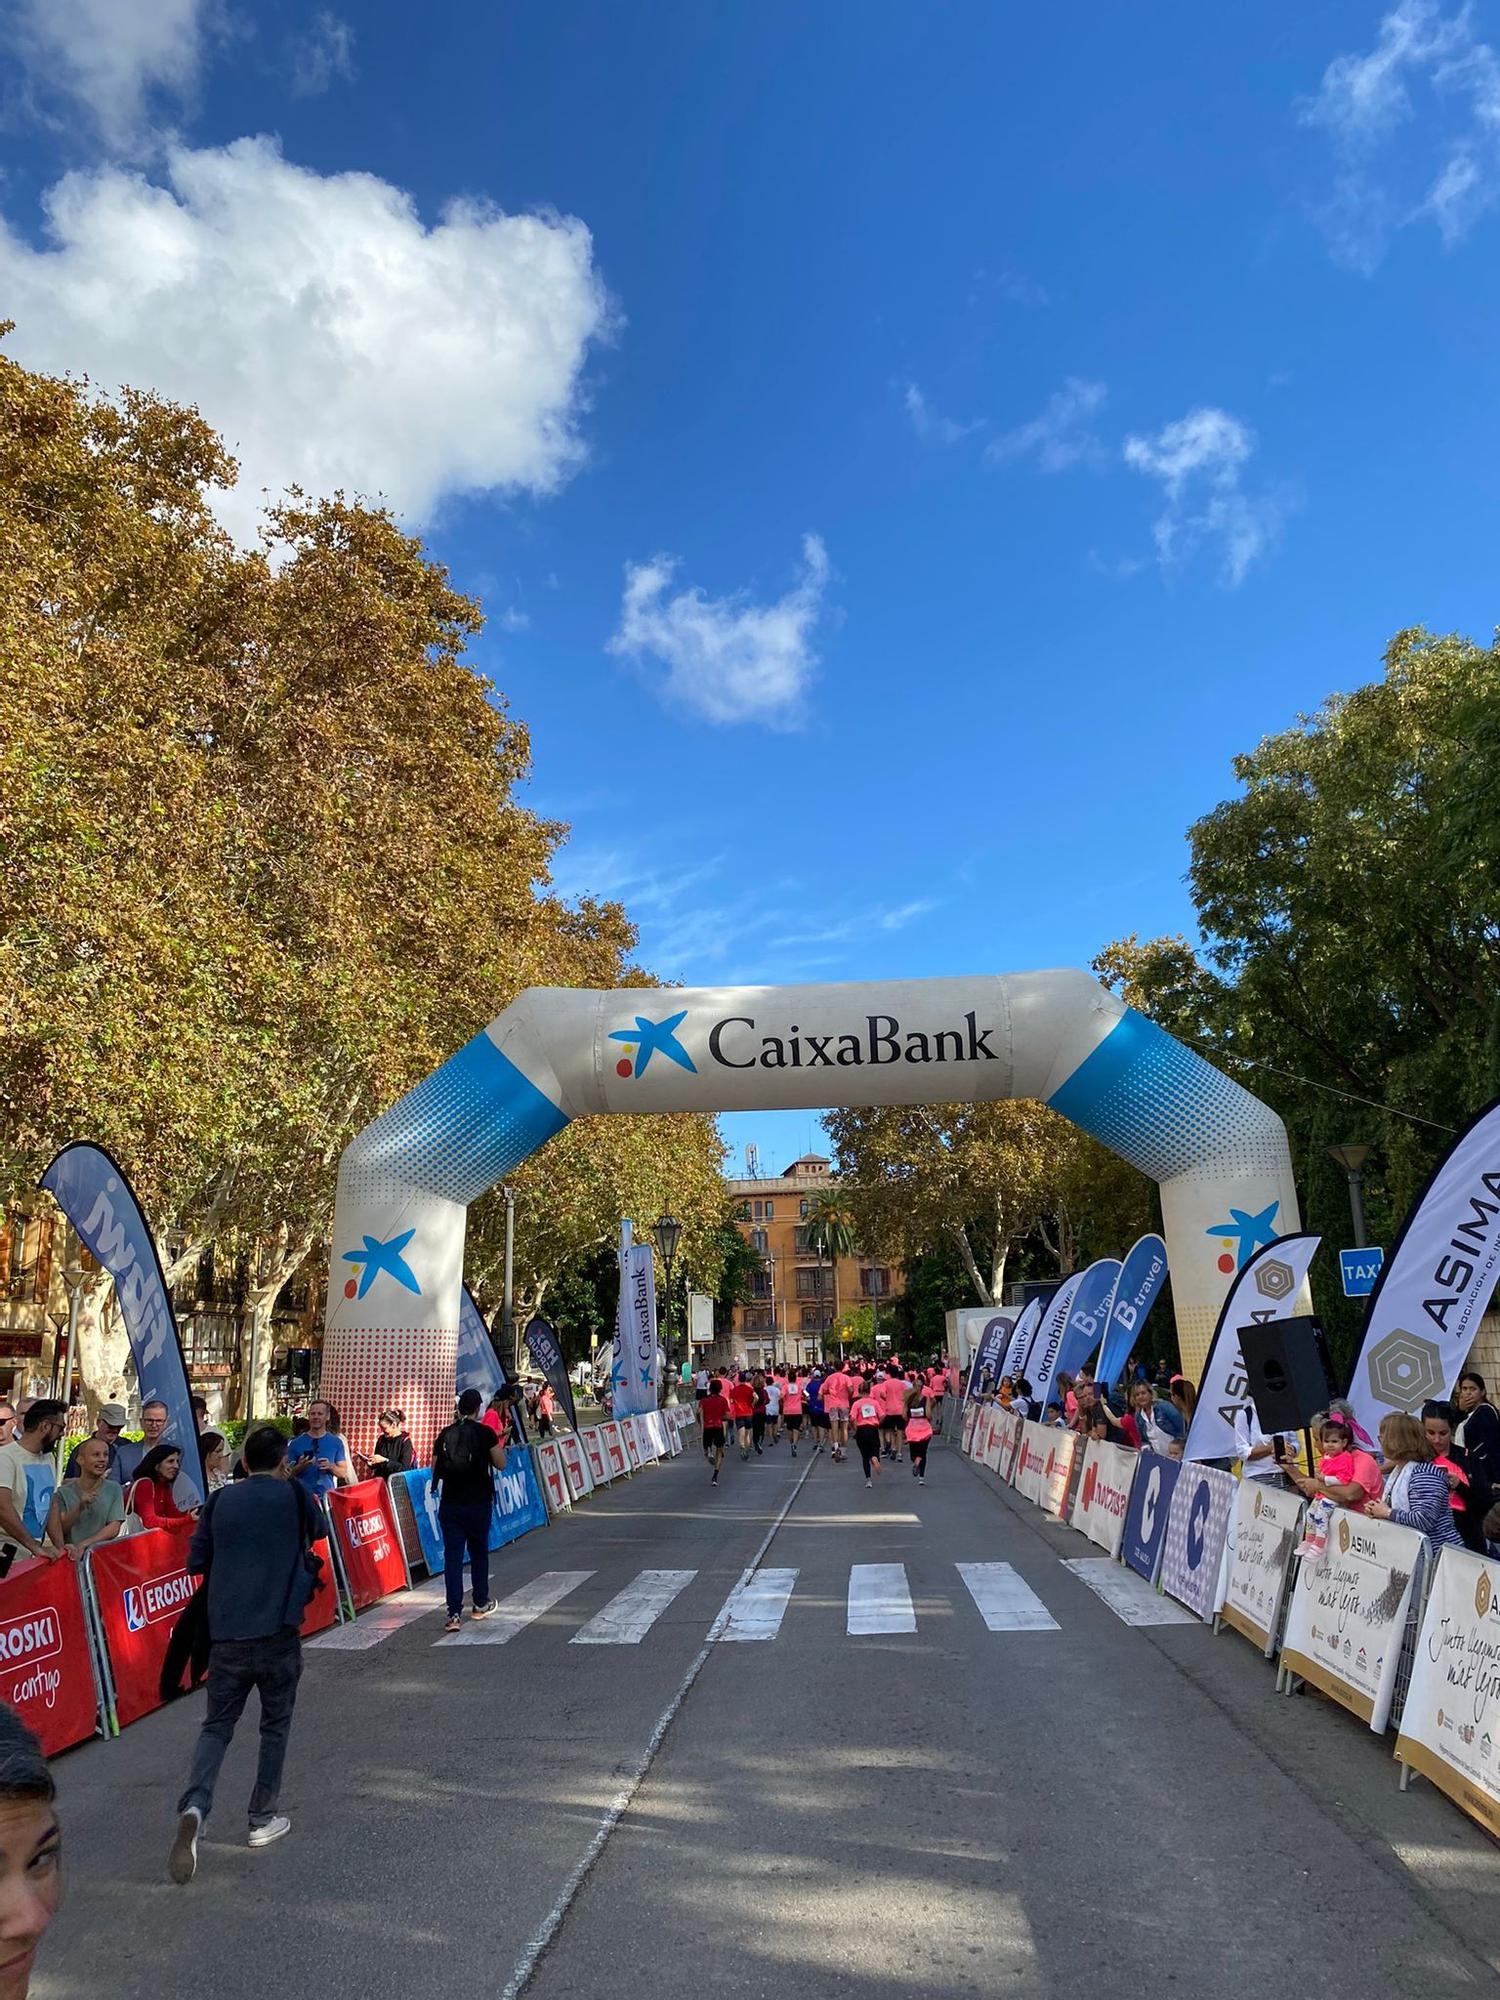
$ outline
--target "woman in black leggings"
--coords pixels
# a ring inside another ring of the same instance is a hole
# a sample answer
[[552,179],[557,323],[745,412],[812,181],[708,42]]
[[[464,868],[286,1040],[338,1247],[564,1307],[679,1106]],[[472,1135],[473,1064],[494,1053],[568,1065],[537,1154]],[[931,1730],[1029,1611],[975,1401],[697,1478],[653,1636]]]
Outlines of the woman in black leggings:
[[864,1468],[866,1486],[872,1485],[872,1465],[875,1472],[880,1472],[881,1434],[881,1406],[867,1386],[856,1393],[851,1402],[850,1421],[854,1440]]
[[926,1460],[933,1429],[929,1414],[929,1402],[925,1391],[918,1385],[909,1394],[906,1415],[905,1439],[910,1458],[912,1473],[919,1483],[925,1483]]

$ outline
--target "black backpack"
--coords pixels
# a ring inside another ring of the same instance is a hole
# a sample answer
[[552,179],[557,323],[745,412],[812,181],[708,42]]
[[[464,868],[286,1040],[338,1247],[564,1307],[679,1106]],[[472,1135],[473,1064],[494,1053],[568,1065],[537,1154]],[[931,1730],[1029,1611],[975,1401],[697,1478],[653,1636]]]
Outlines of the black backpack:
[[[443,1456],[447,1470],[462,1474],[477,1470],[489,1463],[489,1435],[483,1426],[468,1418],[461,1418],[446,1428],[442,1435]],[[474,1434],[476,1430],[484,1432],[486,1441],[482,1446]]]

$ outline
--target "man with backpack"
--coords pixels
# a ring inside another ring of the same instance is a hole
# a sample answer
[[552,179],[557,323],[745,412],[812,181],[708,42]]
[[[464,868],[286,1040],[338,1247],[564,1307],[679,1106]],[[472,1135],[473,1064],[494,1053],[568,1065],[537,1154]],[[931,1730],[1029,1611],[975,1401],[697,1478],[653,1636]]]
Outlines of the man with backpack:
[[489,1596],[488,1543],[494,1500],[493,1472],[505,1468],[507,1447],[478,1419],[483,1397],[478,1389],[469,1388],[458,1397],[456,1420],[439,1432],[434,1448],[430,1487],[438,1502],[438,1521],[443,1536],[446,1597],[446,1633],[457,1633],[461,1628],[464,1562],[467,1553],[471,1574],[473,1617],[481,1620],[496,1611],[495,1601]]
[[269,1424],[250,1431],[242,1450],[248,1477],[213,1493],[201,1512],[187,1556],[187,1571],[203,1576],[209,1642],[206,1714],[179,1807],[178,1831],[169,1855],[170,1878],[181,1885],[194,1878],[199,1832],[210,1811],[220,1767],[252,1688],[260,1698],[260,1739],[256,1783],[249,1802],[249,1846],[264,1847],[290,1832],[291,1820],[277,1811],[282,1771],[302,1666],[300,1625],[319,1576],[320,1560],[311,1554],[311,1542],[327,1530],[311,1496],[285,1476],[287,1440]]

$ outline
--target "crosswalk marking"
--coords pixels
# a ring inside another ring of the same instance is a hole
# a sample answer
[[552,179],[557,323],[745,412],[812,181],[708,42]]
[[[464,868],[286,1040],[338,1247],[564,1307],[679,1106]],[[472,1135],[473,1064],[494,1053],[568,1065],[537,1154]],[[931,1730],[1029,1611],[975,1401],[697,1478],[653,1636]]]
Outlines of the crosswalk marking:
[[1159,1593],[1139,1574],[1104,1557],[1064,1559],[1061,1565],[1080,1579],[1127,1625],[1147,1626],[1200,1623],[1193,1615],[1170,1599]]
[[442,1579],[422,1586],[405,1595],[384,1599],[352,1621],[334,1626],[307,1643],[307,1650],[360,1651],[373,1649],[419,1616],[439,1611],[445,1602]]
[[1043,1602],[1010,1565],[1002,1562],[986,1563],[960,1563],[955,1565],[989,1631],[1058,1630],[1057,1623]]
[[606,1605],[572,1637],[571,1644],[600,1645],[638,1644],[676,1597],[696,1577],[696,1570],[645,1569],[629,1585]]
[[726,1602],[722,1629],[718,1630],[717,1637],[721,1642],[772,1640],[777,1636],[799,1572],[796,1568],[760,1570],[735,1588]]
[[903,1563],[854,1565],[850,1572],[847,1603],[847,1632],[850,1636],[916,1632],[916,1620]]
[[546,1573],[502,1599],[495,1613],[485,1620],[467,1622],[458,1633],[440,1638],[435,1645],[446,1647],[505,1644],[591,1577],[594,1571],[563,1571]]

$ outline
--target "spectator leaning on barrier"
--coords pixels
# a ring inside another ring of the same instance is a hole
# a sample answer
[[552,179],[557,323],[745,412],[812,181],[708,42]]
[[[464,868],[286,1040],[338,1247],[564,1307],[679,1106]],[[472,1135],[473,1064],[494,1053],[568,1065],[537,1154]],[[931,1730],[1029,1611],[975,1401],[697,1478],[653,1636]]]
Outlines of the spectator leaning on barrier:
[[124,1493],[118,1482],[108,1476],[108,1445],[102,1436],[86,1438],[69,1458],[69,1475],[55,1490],[48,1518],[48,1536],[74,1560],[81,1560],[90,1548],[119,1536],[125,1517]]
[[70,1479],[75,1476],[85,1445],[96,1440],[104,1442],[108,1452],[107,1478],[124,1486],[134,1474],[141,1454],[141,1446],[122,1439],[121,1433],[128,1419],[125,1407],[117,1403],[106,1403],[100,1407],[94,1430],[89,1438],[82,1440],[74,1447],[67,1460],[64,1477]]
[[1446,1473],[1432,1462],[1432,1455],[1421,1422],[1405,1412],[1393,1412],[1382,1420],[1379,1429],[1380,1446],[1388,1463],[1383,1498],[1371,1501],[1365,1510],[1373,1519],[1390,1520],[1423,1533],[1431,1555],[1443,1547],[1463,1547],[1450,1505],[1450,1491]]
[[1132,1385],[1130,1393],[1130,1409],[1142,1444],[1162,1455],[1167,1455],[1175,1448],[1180,1449],[1185,1434],[1183,1420],[1177,1409],[1169,1402],[1158,1399],[1153,1385],[1148,1381],[1139,1381]]
[[62,1895],[61,1836],[54,1807],[55,1787],[38,1742],[11,1709],[0,1705],[0,2000],[26,2000],[37,1949],[60,1904]]
[[175,1443],[164,1442],[154,1447],[143,1459],[126,1497],[126,1511],[137,1518],[145,1530],[161,1529],[185,1537],[193,1533],[197,1515],[197,1508],[183,1509],[174,1497],[173,1485],[181,1469],[183,1453]]
[[439,1433],[434,1446],[431,1487],[438,1500],[438,1521],[443,1535],[447,1633],[460,1630],[463,1598],[463,1570],[466,1552],[469,1561],[474,1619],[488,1617],[497,1607],[488,1590],[489,1534],[494,1501],[493,1471],[505,1469],[506,1448],[479,1419],[482,1398],[479,1390],[470,1388],[458,1397],[456,1419]]
[[19,1551],[50,1560],[60,1552],[45,1538],[57,1476],[53,1450],[62,1434],[66,1416],[65,1404],[51,1399],[34,1399],[23,1414],[21,1436],[0,1447],[0,1576],[7,1574]]
[[355,1475],[346,1444],[339,1432],[339,1416],[334,1406],[325,1399],[318,1399],[308,1405],[306,1432],[294,1437],[288,1447],[286,1462],[290,1472],[305,1489],[321,1500],[337,1484],[353,1484]]
[[302,1665],[299,1627],[317,1581],[317,1558],[310,1556],[310,1542],[325,1532],[320,1513],[299,1483],[285,1479],[286,1441],[274,1427],[262,1424],[248,1433],[243,1450],[248,1477],[214,1494],[203,1509],[187,1557],[187,1570],[205,1577],[209,1651],[206,1716],[192,1758],[187,1786],[178,1803],[178,1830],[169,1855],[169,1875],[178,1883],[190,1882],[196,1870],[198,1834],[211,1809],[221,1764],[252,1689],[260,1694],[260,1732],[256,1782],[250,1798],[248,1844],[259,1849],[290,1832],[290,1819],[277,1811],[287,1743]]

